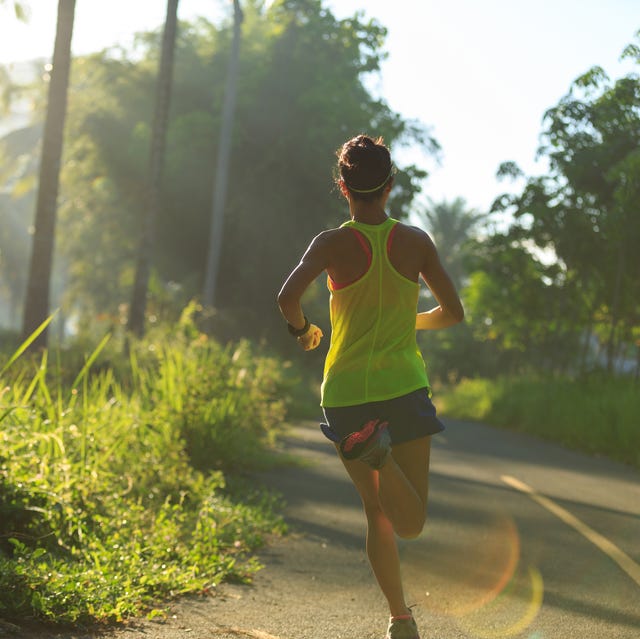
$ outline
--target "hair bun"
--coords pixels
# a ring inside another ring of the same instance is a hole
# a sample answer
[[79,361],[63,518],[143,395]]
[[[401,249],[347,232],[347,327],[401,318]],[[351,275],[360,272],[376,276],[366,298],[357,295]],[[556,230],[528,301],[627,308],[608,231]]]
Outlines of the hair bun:
[[393,171],[389,150],[385,145],[382,136],[376,139],[364,134],[360,134],[344,143],[341,149],[337,151],[339,172],[342,179],[352,194],[357,194],[362,199],[372,199],[380,195],[383,189],[392,177]]

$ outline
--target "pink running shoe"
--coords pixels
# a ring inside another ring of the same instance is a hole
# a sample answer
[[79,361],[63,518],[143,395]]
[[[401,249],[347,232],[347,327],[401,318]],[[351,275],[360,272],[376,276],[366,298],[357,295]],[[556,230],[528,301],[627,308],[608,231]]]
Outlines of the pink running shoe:
[[348,460],[358,460],[368,464],[371,468],[378,470],[384,465],[391,450],[391,443],[390,436],[387,429],[388,422],[380,422],[380,420],[372,420],[368,422],[358,431],[351,433],[341,440],[339,447],[343,457]]

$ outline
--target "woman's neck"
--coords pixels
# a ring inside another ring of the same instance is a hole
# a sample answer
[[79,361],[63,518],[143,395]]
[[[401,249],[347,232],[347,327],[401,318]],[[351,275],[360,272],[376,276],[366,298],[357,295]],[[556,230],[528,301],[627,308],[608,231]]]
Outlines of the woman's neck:
[[368,202],[363,201],[351,200],[349,204],[351,218],[355,221],[367,224],[374,225],[383,223],[388,217],[384,209],[384,203],[380,201]]

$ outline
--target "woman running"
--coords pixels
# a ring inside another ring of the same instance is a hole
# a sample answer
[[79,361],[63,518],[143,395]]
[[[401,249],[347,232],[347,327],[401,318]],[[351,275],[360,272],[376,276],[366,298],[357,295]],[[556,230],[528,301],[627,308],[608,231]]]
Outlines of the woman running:
[[[321,329],[307,320],[300,303],[305,290],[323,271],[327,271],[330,294],[331,340],[325,363],[321,401],[327,424],[320,424],[324,433],[335,444],[343,464],[361,496],[367,520],[366,551],[376,579],[389,604],[390,618],[386,639],[419,639],[418,629],[404,597],[396,537],[415,538],[422,532],[426,517],[431,436],[444,429],[431,402],[425,365],[416,342],[416,329],[437,329],[451,326],[463,320],[464,312],[454,285],[441,264],[433,242],[425,232],[389,217],[384,210],[394,181],[394,169],[388,148],[379,140],[360,135],[346,142],[338,152],[338,186],[349,204],[350,221],[316,236],[278,294],[278,304],[291,332],[304,350],[316,349],[322,337]],[[426,312],[416,313],[421,277],[426,283],[439,305]]]

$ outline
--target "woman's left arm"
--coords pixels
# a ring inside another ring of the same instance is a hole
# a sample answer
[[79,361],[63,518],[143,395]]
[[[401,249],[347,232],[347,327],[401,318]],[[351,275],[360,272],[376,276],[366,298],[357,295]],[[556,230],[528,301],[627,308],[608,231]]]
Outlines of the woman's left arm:
[[450,277],[442,265],[435,246],[429,237],[425,233],[423,253],[423,264],[420,274],[438,302],[438,306],[428,311],[416,314],[416,330],[431,330],[449,327],[458,323],[464,319],[464,310],[455,287]]

